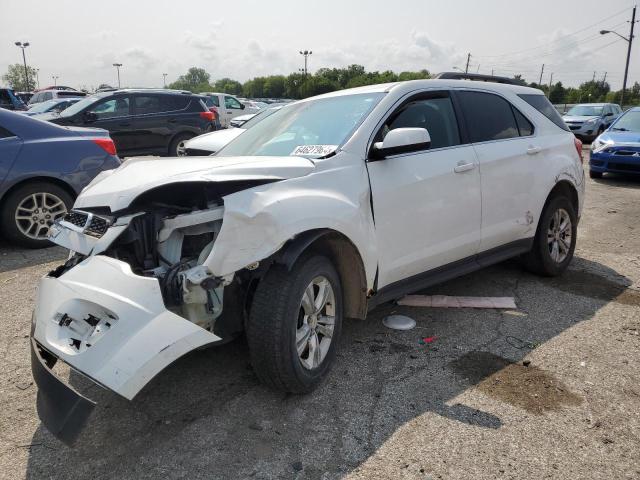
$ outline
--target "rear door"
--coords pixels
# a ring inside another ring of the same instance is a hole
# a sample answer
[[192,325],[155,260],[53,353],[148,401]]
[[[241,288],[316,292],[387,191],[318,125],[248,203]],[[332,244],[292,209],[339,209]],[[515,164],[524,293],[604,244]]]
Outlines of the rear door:
[[459,100],[471,141],[478,156],[482,189],[482,231],[479,252],[484,252],[526,238],[533,237],[538,218],[534,218],[535,210],[535,201],[540,194],[531,190],[537,188],[536,180],[539,163],[535,158],[546,155],[542,143],[536,138],[533,123],[505,98],[493,92],[466,90],[457,90],[455,94]]
[[0,125],[0,187],[7,176],[13,165],[16,159],[22,145],[22,140],[13,133]]
[[368,167],[371,185],[379,259],[379,286],[381,287],[474,255],[480,240],[481,214],[481,198],[479,174],[476,156],[473,147],[464,141],[449,91],[420,93],[403,101],[383,123],[376,134],[374,142],[382,141],[391,129],[407,127],[427,128],[431,137],[431,146],[420,151],[389,156],[382,160],[369,160]]

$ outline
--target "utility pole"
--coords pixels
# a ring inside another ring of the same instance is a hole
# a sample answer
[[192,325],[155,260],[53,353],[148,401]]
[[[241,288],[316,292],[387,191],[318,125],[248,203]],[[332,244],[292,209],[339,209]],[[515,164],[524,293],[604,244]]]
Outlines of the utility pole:
[[116,67],[117,71],[118,83],[118,88],[121,88],[120,78],[120,74],[119,71],[121,66],[122,68],[123,64],[119,63],[113,63],[113,66]]
[[539,85],[541,86],[542,84],[542,79],[544,71],[544,69],[545,65],[543,63],[542,65],[540,74],[540,78],[538,84]]
[[468,52],[467,60],[466,64],[465,73],[468,73],[470,60],[471,56],[470,52],[469,54]]
[[552,85],[553,77],[553,71],[550,76],[549,85],[548,94],[548,98],[550,98],[551,89]]
[[31,44],[28,42],[15,42],[15,45],[22,49],[22,53],[24,65],[25,87],[25,91],[29,91],[30,89],[30,85],[28,71],[26,62],[25,49]]
[[476,73],[479,73],[480,65],[479,63],[477,69]]
[[166,81],[167,73],[163,73],[162,76],[163,74],[163,85],[165,89],[166,87]]
[[624,97],[626,88],[630,58],[632,43],[634,36],[633,34],[636,21],[635,19],[636,15],[636,8],[634,5],[632,12],[632,18],[630,24],[630,33],[628,38],[614,31],[606,30],[601,30],[600,33],[602,35],[612,33],[618,36],[624,40],[628,42],[628,47],[626,60],[624,77],[620,104],[623,108],[624,104]]
[[304,76],[306,77],[308,73],[308,58],[311,54],[312,56],[312,51],[308,50],[303,50],[305,51],[300,50],[299,53],[304,56]]
[[592,82],[592,83],[595,82],[596,72],[595,70],[593,73]]
[[41,69],[37,68],[35,69],[36,71],[36,76],[37,84],[37,88],[40,88],[39,83],[39,70]]
[[607,73],[607,72],[605,72],[603,78],[602,83],[603,87],[606,81]]

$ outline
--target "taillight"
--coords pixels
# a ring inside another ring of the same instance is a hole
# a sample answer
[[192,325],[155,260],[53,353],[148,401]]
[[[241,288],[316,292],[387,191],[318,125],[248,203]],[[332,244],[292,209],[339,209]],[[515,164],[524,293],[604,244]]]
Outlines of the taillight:
[[584,162],[584,160],[582,148],[583,144],[581,140],[576,137],[574,137],[574,144],[578,154],[580,156],[581,162]]
[[209,121],[213,121],[214,119],[214,114],[210,111],[206,111],[204,112],[200,112],[200,117]]
[[213,115],[213,119],[215,120],[218,116],[218,112],[216,107],[214,106],[210,107],[209,106],[209,110]]
[[116,155],[116,148],[114,143],[112,139],[110,138],[100,138],[98,139],[94,139],[93,142],[100,147],[107,153],[114,156]]

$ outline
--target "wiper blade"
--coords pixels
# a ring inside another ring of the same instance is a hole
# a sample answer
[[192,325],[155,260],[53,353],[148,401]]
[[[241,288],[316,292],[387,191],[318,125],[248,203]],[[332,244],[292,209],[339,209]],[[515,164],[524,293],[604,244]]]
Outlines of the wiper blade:
[[615,127],[610,130],[617,131],[630,131],[626,128],[622,127]]

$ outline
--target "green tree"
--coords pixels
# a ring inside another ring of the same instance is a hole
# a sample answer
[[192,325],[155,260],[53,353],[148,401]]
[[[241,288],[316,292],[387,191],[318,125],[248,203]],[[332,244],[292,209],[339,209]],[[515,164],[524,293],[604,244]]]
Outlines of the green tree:
[[31,67],[27,66],[27,79],[25,79],[25,74],[24,65],[20,63],[9,65],[7,73],[2,76],[2,80],[13,89],[17,91],[31,91],[35,89],[36,70]]
[[264,93],[265,97],[270,98],[281,98],[284,96],[286,88],[285,81],[285,77],[282,75],[274,75],[266,78],[264,86]]
[[191,67],[185,75],[181,75],[175,82],[171,83],[168,87],[172,89],[187,90],[196,93],[203,92],[211,89],[211,85],[209,84],[210,76],[203,68]]
[[562,82],[558,82],[552,86],[549,95],[549,101],[554,104],[557,104],[565,102],[565,93],[566,95],[565,89],[562,84]]
[[228,78],[223,78],[218,80],[214,83],[213,87],[216,92],[232,94],[233,95],[241,95],[243,91],[241,83],[235,80]]

